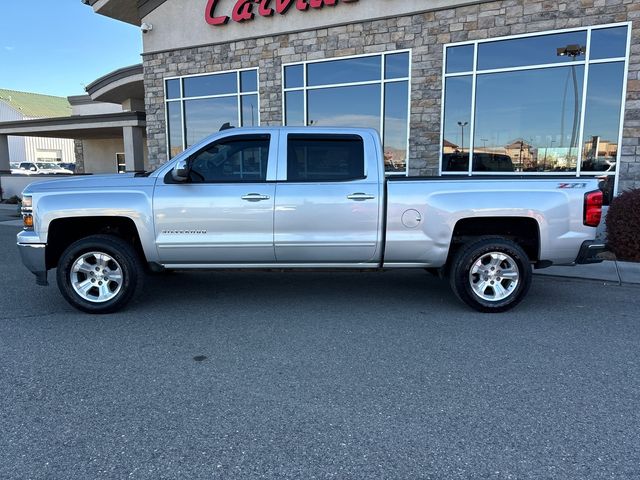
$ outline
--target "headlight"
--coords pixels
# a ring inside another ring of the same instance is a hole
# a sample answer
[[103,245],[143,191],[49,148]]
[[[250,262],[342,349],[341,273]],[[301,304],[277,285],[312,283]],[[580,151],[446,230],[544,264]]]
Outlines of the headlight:
[[22,200],[22,204],[23,228],[26,230],[33,230],[34,223],[33,214],[33,206],[32,197],[24,195]]

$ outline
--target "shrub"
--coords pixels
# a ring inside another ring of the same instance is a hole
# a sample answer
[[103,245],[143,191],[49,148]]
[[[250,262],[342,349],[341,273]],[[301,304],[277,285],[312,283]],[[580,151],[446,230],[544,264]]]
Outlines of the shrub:
[[612,200],[606,217],[607,239],[609,247],[616,255],[619,259],[640,262],[640,189],[627,190]]

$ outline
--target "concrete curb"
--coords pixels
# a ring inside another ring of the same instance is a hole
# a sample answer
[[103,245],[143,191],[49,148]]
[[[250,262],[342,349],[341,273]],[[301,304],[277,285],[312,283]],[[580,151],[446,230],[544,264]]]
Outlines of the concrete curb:
[[616,261],[604,261],[603,263],[571,266],[554,266],[544,269],[533,271],[537,275],[597,280],[622,284],[640,284],[640,263]]

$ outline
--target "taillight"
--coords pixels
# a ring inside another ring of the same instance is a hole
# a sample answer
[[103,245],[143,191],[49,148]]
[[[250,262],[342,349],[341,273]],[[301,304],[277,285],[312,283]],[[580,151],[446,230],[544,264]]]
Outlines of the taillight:
[[584,218],[583,222],[585,226],[597,227],[601,220],[602,215],[603,195],[601,190],[585,193],[584,208]]

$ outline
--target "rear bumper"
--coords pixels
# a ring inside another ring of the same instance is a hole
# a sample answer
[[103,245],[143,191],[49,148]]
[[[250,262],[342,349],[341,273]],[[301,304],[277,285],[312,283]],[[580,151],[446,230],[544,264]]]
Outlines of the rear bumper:
[[22,261],[26,268],[36,276],[36,284],[45,286],[48,285],[47,278],[47,273],[45,256],[46,244],[37,244],[19,243],[17,244],[21,257]]
[[604,260],[596,256],[606,250],[606,245],[592,241],[585,241],[582,245],[579,252],[575,262],[577,264],[586,264],[599,263]]

